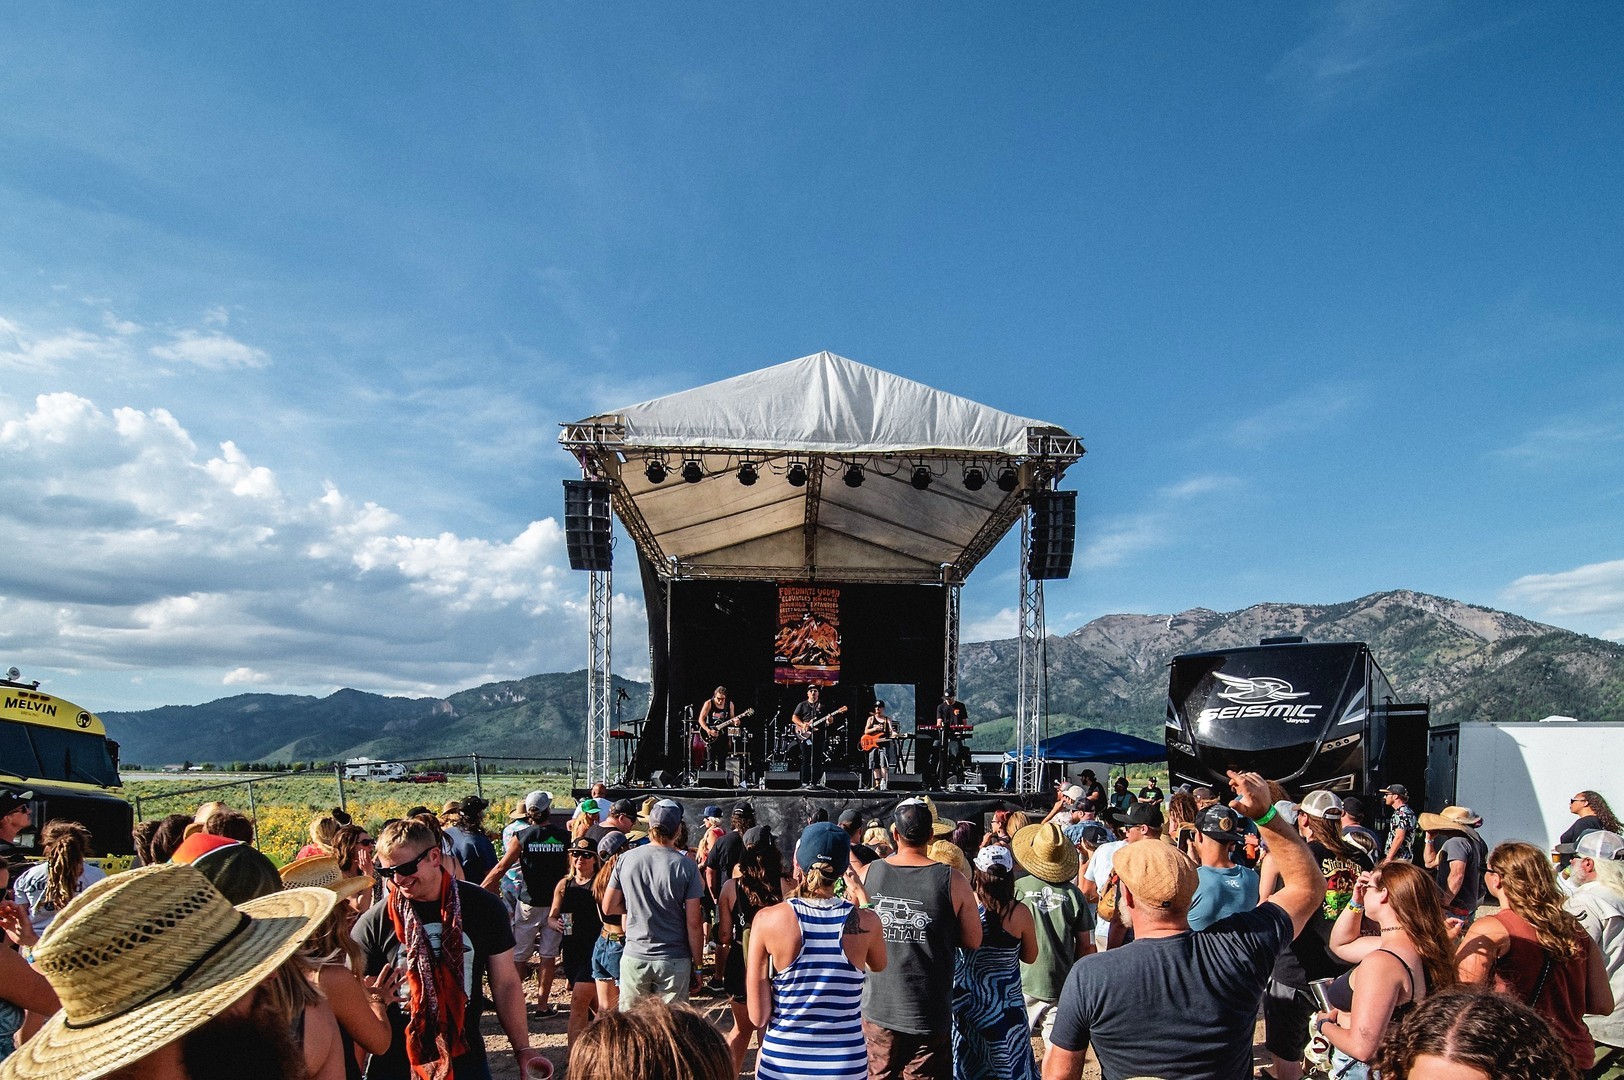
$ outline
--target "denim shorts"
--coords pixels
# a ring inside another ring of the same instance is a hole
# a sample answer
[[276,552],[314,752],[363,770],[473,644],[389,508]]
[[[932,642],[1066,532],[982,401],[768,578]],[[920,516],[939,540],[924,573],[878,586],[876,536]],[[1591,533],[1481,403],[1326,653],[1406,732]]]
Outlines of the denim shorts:
[[625,943],[623,937],[615,941],[601,935],[593,948],[591,964],[592,978],[596,981],[619,981],[621,961]]

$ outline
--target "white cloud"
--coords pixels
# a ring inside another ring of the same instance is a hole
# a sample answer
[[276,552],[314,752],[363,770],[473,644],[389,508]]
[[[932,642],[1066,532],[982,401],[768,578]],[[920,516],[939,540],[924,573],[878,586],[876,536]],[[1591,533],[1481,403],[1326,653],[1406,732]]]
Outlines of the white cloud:
[[1346,385],[1328,385],[1308,389],[1262,408],[1224,426],[1223,435],[1231,443],[1248,449],[1261,449],[1282,439],[1293,439],[1320,431],[1339,420],[1362,403],[1367,396],[1363,388]]
[[1624,560],[1613,560],[1578,567],[1567,571],[1526,575],[1514,581],[1503,590],[1507,600],[1525,606],[1537,617],[1581,632],[1615,640],[1624,640]]
[[[485,680],[579,667],[584,656],[585,576],[567,571],[561,527],[552,519],[533,521],[509,538],[413,535],[387,507],[345,495],[331,480],[318,492],[285,491],[274,470],[229,440],[212,453],[200,448],[176,417],[164,409],[102,408],[79,394],[42,394],[27,408],[1,400],[0,465],[8,476],[8,497],[0,507],[10,557],[0,564],[0,590],[7,612],[0,648],[35,665],[96,671],[186,672],[189,679],[302,690],[346,685],[389,693],[446,693]],[[616,635],[627,655],[636,656],[641,601],[621,595],[615,606],[630,632]]]
[[1081,568],[1095,570],[1123,565],[1145,553],[1173,542],[1187,517],[1187,505],[1205,498],[1239,490],[1245,485],[1238,477],[1219,474],[1200,474],[1164,486],[1151,494],[1145,507],[1138,511],[1102,519],[1077,556]]
[[209,370],[221,370],[241,368],[262,368],[270,363],[269,355],[262,350],[245,344],[225,334],[216,332],[202,333],[192,330],[183,330],[176,333],[168,344],[152,346],[149,350],[151,354],[162,359],[191,364]]
[[994,613],[962,624],[960,630],[960,639],[963,643],[1012,639],[1019,635],[1019,613],[1014,607],[1005,607]]

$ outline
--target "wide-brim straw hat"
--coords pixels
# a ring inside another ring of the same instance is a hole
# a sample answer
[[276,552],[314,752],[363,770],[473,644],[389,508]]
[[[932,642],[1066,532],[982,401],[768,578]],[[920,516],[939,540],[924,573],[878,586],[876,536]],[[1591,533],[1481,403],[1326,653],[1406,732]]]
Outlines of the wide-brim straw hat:
[[159,865],[116,874],[91,885],[61,911],[35,949],[35,966],[57,992],[62,1008],[0,1065],[2,1080],[92,1080],[115,1071],[192,1032],[248,994],[287,960],[333,908],[337,898],[331,890],[302,888],[266,895],[233,908],[201,872],[190,866]]
[[1078,850],[1053,821],[1029,825],[1017,831],[1010,840],[1011,851],[1017,864],[1038,879],[1052,884],[1072,881],[1077,877],[1080,861]]
[[969,877],[970,873],[970,864],[963,851],[955,844],[947,840],[935,840],[928,847],[927,856],[933,861],[947,865]]
[[[1461,811],[1465,808],[1449,807],[1441,814],[1425,813],[1418,814],[1418,825],[1423,832],[1442,831],[1452,831],[1474,836],[1478,832],[1473,825],[1450,814],[1450,810]],[[1465,811],[1462,816],[1469,815],[1471,811]]]
[[925,804],[931,813],[933,821],[933,835],[938,838],[944,838],[949,836],[953,833],[955,826],[953,822],[943,820],[940,815],[932,799],[927,795],[920,795],[919,800]]
[[328,855],[318,855],[296,860],[281,868],[279,873],[285,888],[325,888],[334,892],[341,903],[359,893],[371,891],[375,882],[368,876],[345,877],[336,857]]

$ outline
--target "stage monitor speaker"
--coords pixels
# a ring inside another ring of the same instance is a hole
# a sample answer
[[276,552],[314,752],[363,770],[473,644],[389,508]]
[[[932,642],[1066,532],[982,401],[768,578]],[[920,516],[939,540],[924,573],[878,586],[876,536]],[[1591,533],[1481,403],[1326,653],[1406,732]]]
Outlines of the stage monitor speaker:
[[677,774],[661,769],[653,772],[650,777],[650,782],[653,786],[661,788],[671,788],[680,786],[680,778]]
[[1027,574],[1034,580],[1064,579],[1069,577],[1073,556],[1076,527],[1076,491],[1038,491],[1032,495],[1030,543]]
[[918,791],[924,788],[923,774],[907,772],[893,772],[889,774],[888,785],[889,789],[895,791]]
[[703,788],[730,788],[736,786],[733,774],[729,771],[700,771],[696,777],[696,786]]
[[763,786],[770,790],[786,790],[801,787],[800,776],[798,770],[769,768],[764,775]]
[[572,570],[610,571],[612,559],[612,526],[610,510],[610,486],[605,480],[565,480],[565,523],[567,555]]
[[860,776],[856,772],[840,770],[829,770],[824,773],[822,779],[823,786],[828,789],[854,791],[859,789],[860,783]]

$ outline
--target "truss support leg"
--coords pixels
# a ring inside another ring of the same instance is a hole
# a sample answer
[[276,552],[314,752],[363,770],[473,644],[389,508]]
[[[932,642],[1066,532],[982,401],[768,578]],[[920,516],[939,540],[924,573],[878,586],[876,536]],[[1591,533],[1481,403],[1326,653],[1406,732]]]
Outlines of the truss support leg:
[[1018,794],[1034,794],[1042,789],[1042,762],[1038,748],[1046,734],[1045,656],[1046,638],[1042,581],[1030,578],[1031,515],[1028,509],[1022,514],[1019,581],[1020,592],[1019,617],[1017,714],[1014,732],[1015,744],[1015,788]]
[[960,644],[961,600],[961,585],[950,582],[947,587],[944,645],[943,691],[957,696]]
[[609,782],[611,714],[613,697],[611,673],[612,637],[612,577],[610,571],[594,571],[590,575],[588,621],[587,625],[588,647],[587,678],[586,783]]

